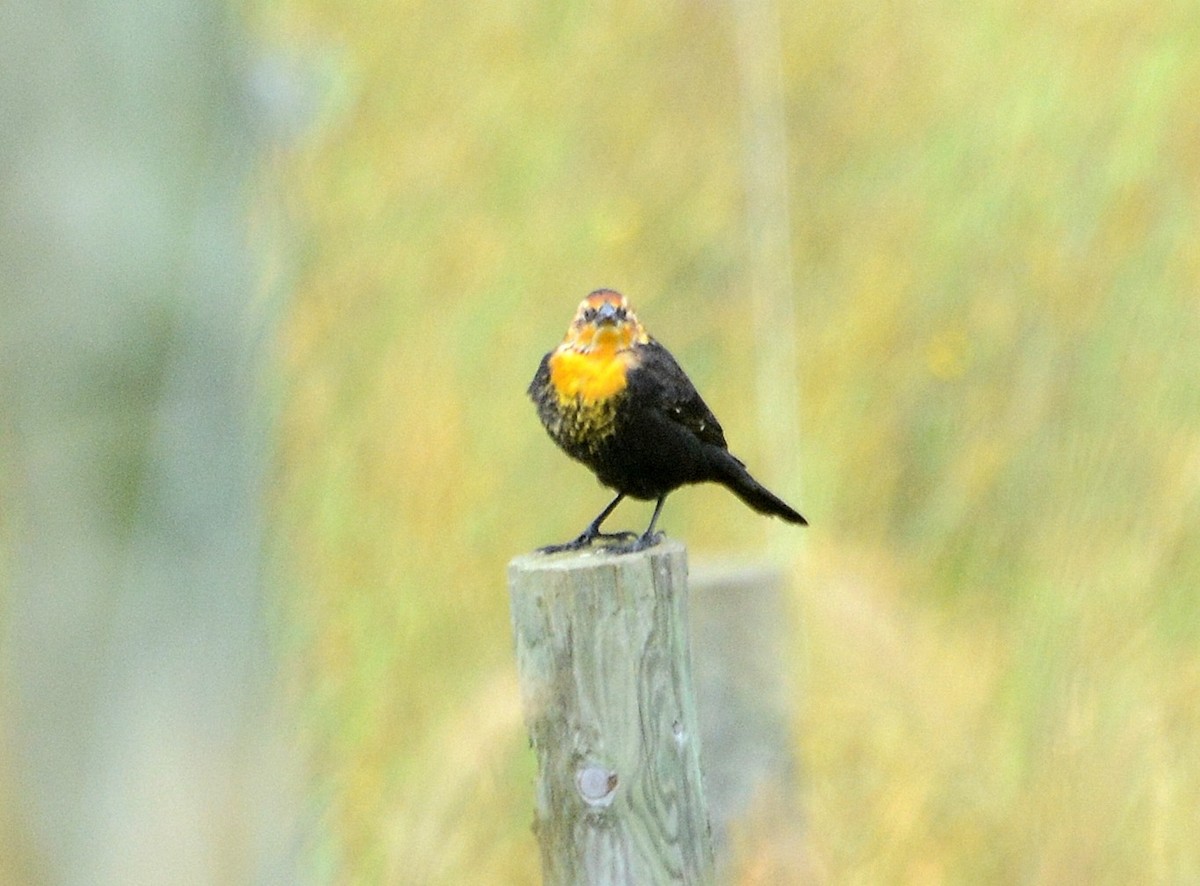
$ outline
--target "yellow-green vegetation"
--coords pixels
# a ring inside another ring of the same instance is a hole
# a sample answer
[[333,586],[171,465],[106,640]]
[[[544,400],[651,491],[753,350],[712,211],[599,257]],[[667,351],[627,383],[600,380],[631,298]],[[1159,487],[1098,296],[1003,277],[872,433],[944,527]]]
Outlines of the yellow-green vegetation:
[[[1200,70],[1200,15],[1194,3],[1018,2],[867,4],[820,1],[786,6],[780,19],[803,436],[794,447],[804,488],[777,488],[813,525],[788,535],[802,629],[796,645],[802,695],[795,732],[807,814],[804,870],[825,883],[1179,883],[1200,881]],[[599,285],[619,288],[690,373],[752,469],[769,456],[756,441],[755,346],[748,309],[744,143],[732,12],[723,3],[399,3],[280,0],[252,7],[253,30],[270,50],[295,59],[320,87],[314,126],[264,170],[263,214],[283,212],[283,401],[272,513],[287,582],[280,621],[313,761],[313,865],[336,882],[523,883],[537,880],[529,754],[517,704],[503,565],[513,554],[576,534],[608,496],[546,439],[523,392],[538,360],[560,337],[580,296]],[[719,487],[674,494],[661,524],[698,555],[761,550],[768,525]],[[626,503],[611,526],[641,528],[648,512]],[[770,864],[746,858],[746,878],[770,882]]]

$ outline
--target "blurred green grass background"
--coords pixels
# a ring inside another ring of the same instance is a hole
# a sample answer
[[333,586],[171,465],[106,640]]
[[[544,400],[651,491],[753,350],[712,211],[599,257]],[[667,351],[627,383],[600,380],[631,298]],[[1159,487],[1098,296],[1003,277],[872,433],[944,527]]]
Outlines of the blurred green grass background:
[[[795,729],[807,817],[803,867],[817,883],[1171,883],[1200,881],[1200,608],[1200,15],[1195,3],[1019,2],[786,5],[780,18],[802,435],[790,453],[766,453],[756,435],[756,343],[748,311],[745,169],[733,12],[722,3],[456,4],[281,0],[249,7],[254,35],[318,84],[314,125],[264,169],[258,220],[281,248],[268,285],[288,294],[280,352],[285,378],[273,514],[287,588],[280,617],[294,691],[303,704],[314,767],[315,866],[335,882],[535,882],[531,761],[517,703],[503,567],[510,556],[576,532],[607,499],[587,473],[552,449],[522,392],[539,359],[560,337],[580,296],[602,284],[622,290],[691,374],[747,463],[798,463],[803,487],[776,489],[810,518],[812,529],[783,537],[801,620],[799,714]],[[771,528],[721,489],[693,488],[672,496],[663,523],[699,556],[762,549]],[[744,880],[771,883],[770,863],[745,858]],[[638,528],[648,514],[625,504],[617,521]]]

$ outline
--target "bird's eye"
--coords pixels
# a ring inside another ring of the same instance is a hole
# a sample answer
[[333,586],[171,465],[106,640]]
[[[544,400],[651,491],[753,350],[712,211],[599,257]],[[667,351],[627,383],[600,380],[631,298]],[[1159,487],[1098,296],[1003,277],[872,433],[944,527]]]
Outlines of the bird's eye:
[[591,322],[596,318],[597,312],[595,308],[589,307],[583,311],[582,319],[586,322]]

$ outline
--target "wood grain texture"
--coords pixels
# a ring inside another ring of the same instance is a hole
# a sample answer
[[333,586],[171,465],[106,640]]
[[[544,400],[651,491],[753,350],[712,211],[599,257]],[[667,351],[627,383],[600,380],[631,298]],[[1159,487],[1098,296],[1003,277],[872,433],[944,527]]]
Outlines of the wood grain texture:
[[686,554],[682,543],[666,541],[647,551],[623,555],[588,552],[551,556],[531,555],[514,558],[508,570],[518,666],[525,716],[538,764],[535,823],[546,884],[712,883],[712,848],[699,761],[699,735],[691,675],[686,606]]

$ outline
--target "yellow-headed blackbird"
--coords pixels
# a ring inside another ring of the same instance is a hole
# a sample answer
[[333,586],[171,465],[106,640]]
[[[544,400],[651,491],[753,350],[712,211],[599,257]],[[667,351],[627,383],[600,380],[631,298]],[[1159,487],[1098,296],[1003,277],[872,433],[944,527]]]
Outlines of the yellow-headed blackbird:
[[[618,541],[611,549],[630,552],[652,546],[662,537],[653,531],[667,495],[681,485],[709,481],[723,484],[754,509],[804,526],[804,517],[760,484],[728,450],[721,426],[672,355],[647,333],[622,294],[604,289],[589,294],[581,303],[562,343],[544,357],[527,391],[552,439],[570,456],[588,466],[603,484],[615,490],[617,495],[575,540],[542,548],[545,553],[580,548],[599,538]],[[601,525],[625,496],[658,501],[646,532],[601,533]]]

